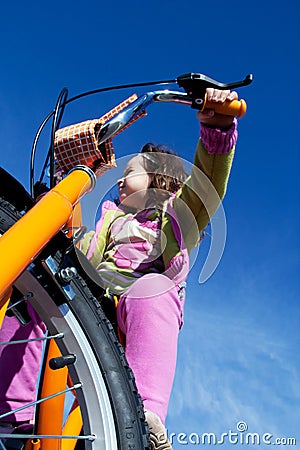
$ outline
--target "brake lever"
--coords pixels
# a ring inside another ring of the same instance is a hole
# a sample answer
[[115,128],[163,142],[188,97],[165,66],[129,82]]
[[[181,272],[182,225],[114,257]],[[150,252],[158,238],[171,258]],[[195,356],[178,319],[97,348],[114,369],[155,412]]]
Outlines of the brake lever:
[[245,79],[240,81],[229,83],[222,83],[215,80],[203,74],[199,73],[187,73],[179,76],[176,80],[179,87],[182,87],[191,99],[191,107],[198,110],[201,110],[205,101],[206,91],[207,88],[210,87],[222,90],[229,90],[249,85],[253,80],[253,74],[247,75]]

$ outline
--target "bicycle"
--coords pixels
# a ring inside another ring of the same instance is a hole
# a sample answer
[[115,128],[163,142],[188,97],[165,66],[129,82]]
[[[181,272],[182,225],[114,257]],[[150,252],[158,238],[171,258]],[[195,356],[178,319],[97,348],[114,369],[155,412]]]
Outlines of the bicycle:
[[[99,296],[100,292],[96,272],[78,249],[77,244],[85,230],[80,221],[80,199],[95,186],[96,178],[115,165],[112,138],[143,116],[147,107],[154,102],[167,102],[183,104],[199,110],[210,106],[206,100],[206,88],[232,89],[248,85],[252,82],[252,75],[248,75],[244,80],[228,84],[220,83],[202,74],[191,73],[179,76],[177,79],[114,87],[110,89],[174,83],[184,91],[155,90],[138,96],[134,95],[97,120],[84,122],[84,136],[74,138],[71,145],[69,135],[70,127],[59,129],[64,109],[67,104],[84,96],[104,91],[108,88],[88,92],[67,100],[67,89],[62,89],[54,110],[47,116],[37,133],[32,149],[30,193],[11,175],[1,168],[0,207],[0,300],[0,326],[6,313],[15,314],[21,323],[27,320],[23,305],[29,303],[48,329],[41,340],[46,341],[35,409],[34,427],[30,434],[0,434],[0,448],[9,448],[12,442],[27,450],[67,449],[82,448],[95,450],[114,449],[150,449],[142,402],[135,385],[133,374],[128,366],[123,348],[107,315],[103,310]],[[52,127],[50,147],[40,180],[34,184],[34,159],[37,142],[44,126],[52,116]],[[217,112],[242,117],[246,111],[245,100],[235,101],[213,107]],[[47,187],[42,181],[48,164],[50,181]],[[71,396],[72,406],[66,414],[65,396]],[[20,345],[20,342],[6,342],[5,345]],[[87,129],[92,130],[87,144]],[[7,414],[0,414],[0,422]]]

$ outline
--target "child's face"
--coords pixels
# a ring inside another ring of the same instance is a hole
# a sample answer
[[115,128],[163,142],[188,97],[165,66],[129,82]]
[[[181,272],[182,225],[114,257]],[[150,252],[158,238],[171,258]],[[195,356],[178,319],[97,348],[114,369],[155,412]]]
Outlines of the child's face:
[[144,208],[147,200],[148,196],[147,190],[150,184],[151,180],[150,175],[146,171],[142,163],[143,160],[141,155],[137,155],[130,160],[127,164],[124,171],[122,178],[117,181],[120,202],[124,205],[129,207],[134,208],[139,210]]

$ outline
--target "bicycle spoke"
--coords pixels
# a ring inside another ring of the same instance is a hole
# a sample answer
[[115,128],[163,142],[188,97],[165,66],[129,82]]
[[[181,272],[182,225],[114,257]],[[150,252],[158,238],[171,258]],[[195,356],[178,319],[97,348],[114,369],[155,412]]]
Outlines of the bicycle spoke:
[[29,300],[33,295],[32,293],[28,293],[28,294],[24,296],[19,300],[9,306],[8,305],[7,311],[8,311],[17,306],[25,301]]
[[20,340],[4,342],[0,342],[0,346],[7,345],[13,345],[26,343],[38,341],[46,341],[52,339],[60,339],[64,337],[64,334],[62,333],[57,333],[59,334],[49,336],[45,336],[45,337]]
[[73,386],[65,389],[56,393],[43,398],[27,404],[21,407],[0,415],[0,420],[1,420],[5,417],[17,412],[18,412],[27,408],[33,406],[40,404],[46,401],[56,397],[67,393],[80,388],[82,387],[82,383],[78,383]]
[[93,441],[95,440],[97,436],[93,434],[89,435],[73,435],[75,436],[69,435],[68,436],[62,435],[47,435],[29,434],[31,435],[25,434],[1,434],[0,432],[0,439],[28,439],[30,436],[30,439],[73,439],[86,440]]

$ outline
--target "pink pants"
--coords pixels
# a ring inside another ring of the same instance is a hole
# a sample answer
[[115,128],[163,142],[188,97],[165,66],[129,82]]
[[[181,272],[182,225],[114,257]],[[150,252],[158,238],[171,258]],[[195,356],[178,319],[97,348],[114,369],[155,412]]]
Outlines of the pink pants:
[[[0,346],[0,415],[17,408],[22,407],[36,399],[36,394],[37,382],[39,374],[43,343],[42,341],[35,341],[31,342],[4,346]],[[31,320],[26,326],[22,326],[14,316],[10,317],[5,317],[0,333],[0,342],[6,342],[16,340],[22,340],[38,338],[43,338],[47,328],[29,304],[28,310]],[[0,420],[17,422],[33,420],[34,414],[34,407],[29,407],[16,413],[10,415]]]
[[184,300],[179,297],[178,289],[170,279],[163,275],[157,274],[148,274],[137,280],[120,299],[117,311],[118,324],[121,330],[126,336],[126,356],[129,364],[134,374],[138,390],[143,400],[145,409],[149,409],[160,417],[164,424],[165,420],[174,377],[176,364],[178,335],[182,322],[183,306]]

